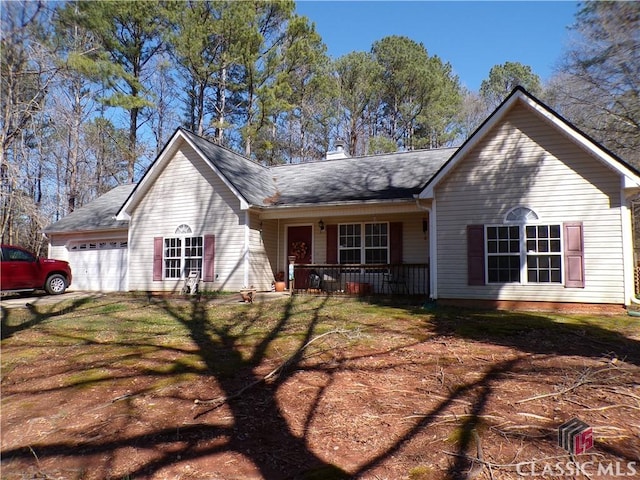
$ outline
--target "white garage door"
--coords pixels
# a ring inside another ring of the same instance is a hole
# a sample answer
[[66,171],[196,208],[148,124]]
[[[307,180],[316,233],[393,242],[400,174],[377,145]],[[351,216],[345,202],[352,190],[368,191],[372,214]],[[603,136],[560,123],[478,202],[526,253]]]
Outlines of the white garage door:
[[89,242],[77,242],[69,245],[69,261],[72,271],[73,280],[70,289],[74,290],[97,291],[126,291],[128,283],[127,279],[128,253],[127,242],[120,240],[102,240]]

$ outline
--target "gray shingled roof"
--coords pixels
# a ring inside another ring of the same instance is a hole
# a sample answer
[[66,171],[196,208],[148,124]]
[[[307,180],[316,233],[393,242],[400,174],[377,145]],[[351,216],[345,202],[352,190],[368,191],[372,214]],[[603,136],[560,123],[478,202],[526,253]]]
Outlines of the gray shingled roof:
[[273,167],[266,167],[215,144],[188,131],[180,129],[250,204],[258,206],[319,204],[349,201],[412,199],[454,152],[455,148],[426,150],[296,164],[290,164]]
[[44,229],[44,233],[60,233],[93,230],[105,230],[123,228],[127,228],[129,221],[116,221],[115,216],[135,187],[135,184],[127,184],[129,185],[118,186],[89,203],[79,208],[63,218]]
[[454,152],[454,148],[426,150],[296,164],[290,164],[273,167],[266,167],[211,142],[188,131],[180,129],[250,204],[258,206],[319,204],[349,201],[412,199]]
[[428,181],[451,156],[456,151],[454,147],[444,149],[414,151],[372,156],[320,161],[316,162],[278,166],[271,169],[279,194],[278,205],[318,204],[353,201],[410,199],[421,190]]
[[276,188],[268,168],[261,165],[245,157],[213,143],[186,130],[180,129],[206,157],[251,205],[263,205],[264,200],[276,194]]
[[[260,207],[331,204],[350,201],[367,201],[412,200],[457,149],[453,148],[426,150],[294,164],[266,167],[183,129],[179,129],[249,204]],[[114,189],[46,228],[44,233],[58,233],[91,230],[103,230],[127,227],[128,221],[116,221],[114,217],[132,193],[135,185],[124,185]]]

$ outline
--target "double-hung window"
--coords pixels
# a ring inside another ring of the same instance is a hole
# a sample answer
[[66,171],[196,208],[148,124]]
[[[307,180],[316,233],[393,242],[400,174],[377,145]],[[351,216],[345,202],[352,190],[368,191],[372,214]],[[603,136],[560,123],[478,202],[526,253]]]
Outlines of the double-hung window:
[[561,258],[562,260],[561,228],[559,224],[553,224],[549,225],[526,225],[525,228],[527,282],[532,283],[561,283]]
[[491,283],[503,283],[520,282],[521,260],[521,255],[520,226],[486,226],[487,250],[487,265],[488,281]]
[[178,237],[179,238],[164,238],[164,274],[165,278],[181,278],[182,274],[182,245],[183,239]]
[[[492,225],[486,226],[486,237],[487,279],[489,283],[562,283],[562,229],[560,224],[537,224],[538,218],[533,211],[521,207],[508,214],[504,225]],[[527,223],[534,219],[536,224]],[[511,222],[520,224],[515,225]]]
[[183,234],[179,236],[164,238],[163,260],[164,268],[164,278],[169,279],[178,279],[186,277],[192,271],[202,272],[203,259],[204,249],[202,236],[190,236],[191,230],[187,225],[182,225],[176,230],[176,234]]
[[339,263],[344,264],[384,264],[388,263],[389,255],[389,223],[358,223],[356,224],[343,224],[339,225],[338,234],[338,255]]

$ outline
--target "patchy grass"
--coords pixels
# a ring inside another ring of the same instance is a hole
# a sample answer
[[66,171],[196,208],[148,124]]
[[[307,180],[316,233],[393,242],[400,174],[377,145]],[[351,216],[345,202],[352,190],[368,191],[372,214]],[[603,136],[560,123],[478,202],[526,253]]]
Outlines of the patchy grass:
[[[219,297],[151,299],[143,295],[114,295],[72,303],[3,311],[2,372],[3,479],[23,478],[100,479],[143,478],[397,478],[426,479],[459,478],[472,468],[479,478],[517,478],[513,464],[542,456],[559,457],[555,428],[565,420],[576,415],[594,427],[597,455],[621,462],[628,461],[640,447],[640,407],[636,381],[640,374],[640,323],[637,318],[484,311],[368,303],[358,299],[302,296],[249,305],[219,303]],[[484,452],[484,464],[472,461]]]

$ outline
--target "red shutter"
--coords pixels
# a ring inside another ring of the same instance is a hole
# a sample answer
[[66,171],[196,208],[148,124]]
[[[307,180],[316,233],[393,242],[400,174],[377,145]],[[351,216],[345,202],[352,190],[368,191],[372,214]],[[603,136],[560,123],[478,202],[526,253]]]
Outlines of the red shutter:
[[390,263],[391,264],[403,264],[403,229],[402,231],[403,224],[400,222],[393,222],[389,224]]
[[326,226],[326,262],[329,264],[338,264],[338,229],[336,224],[330,224]]
[[585,288],[584,259],[583,226],[580,221],[573,223],[564,223],[564,250],[565,266],[564,270],[565,276],[565,287],[576,288]]
[[215,278],[214,275],[214,268],[215,246],[215,235],[205,235],[204,240],[203,281],[208,282],[213,282]]
[[485,264],[484,241],[484,225],[467,225],[467,251],[468,273],[468,285],[485,285]]
[[162,281],[163,265],[163,237],[155,237],[154,240],[153,265],[153,281]]

